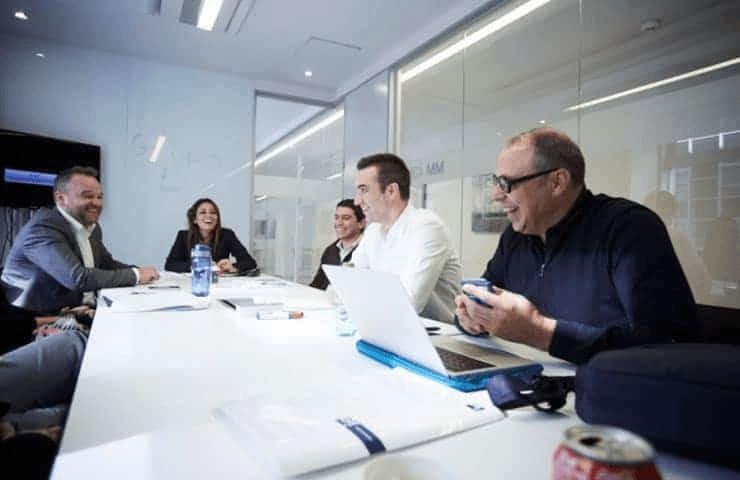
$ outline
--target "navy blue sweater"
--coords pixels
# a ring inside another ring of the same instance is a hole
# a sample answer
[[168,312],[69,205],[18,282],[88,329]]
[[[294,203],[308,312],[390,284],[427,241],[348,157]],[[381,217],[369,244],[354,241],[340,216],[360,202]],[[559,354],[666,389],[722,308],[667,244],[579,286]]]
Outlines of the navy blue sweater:
[[583,362],[599,351],[642,344],[676,341],[700,341],[700,333],[694,298],[670,241],[666,228],[658,216],[644,206],[625,199],[593,194],[585,189],[564,219],[547,231],[545,244],[540,237],[517,233],[509,226],[502,235],[498,247],[483,276],[497,286],[525,296],[545,315],[558,321],[549,350],[551,355],[576,363]]

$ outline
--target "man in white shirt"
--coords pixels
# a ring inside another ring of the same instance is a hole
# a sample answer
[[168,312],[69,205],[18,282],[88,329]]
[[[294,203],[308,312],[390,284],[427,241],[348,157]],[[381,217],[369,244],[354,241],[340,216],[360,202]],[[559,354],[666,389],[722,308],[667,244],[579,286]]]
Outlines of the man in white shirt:
[[389,153],[381,153],[362,158],[357,165],[355,204],[361,207],[369,224],[360,243],[353,256],[355,267],[394,273],[399,276],[417,312],[424,317],[447,322],[453,322],[455,305],[454,298],[460,292],[461,266],[457,255],[452,247],[448,230],[440,218],[430,210],[418,209],[409,204],[410,186],[410,172],[401,158]]
[[2,276],[2,280],[8,302],[20,308],[38,313],[53,313],[63,307],[76,306],[85,301],[94,301],[93,292],[99,289],[133,285],[137,283],[148,283],[160,277],[154,267],[135,267],[116,261],[102,243],[102,231],[97,222],[102,211],[103,195],[101,186],[97,179],[97,170],[87,167],[73,167],[60,173],[55,181],[54,192],[56,208],[38,211],[19,232],[6,261]]

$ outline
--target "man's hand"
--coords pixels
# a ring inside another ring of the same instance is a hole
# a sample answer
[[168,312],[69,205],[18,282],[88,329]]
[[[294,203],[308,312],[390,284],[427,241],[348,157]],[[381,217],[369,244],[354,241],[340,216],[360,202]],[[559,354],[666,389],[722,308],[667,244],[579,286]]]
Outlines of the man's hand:
[[85,315],[91,318],[94,318],[95,310],[87,305],[80,305],[72,308],[68,307],[63,307],[60,312],[60,315],[72,314],[76,316],[79,315]]
[[38,316],[35,319],[36,328],[53,323],[60,318],[58,317],[60,316]]
[[39,327],[32,332],[32,333],[38,337],[46,337],[50,336],[55,335],[61,332],[62,330],[49,324],[47,324]]
[[139,267],[139,284],[147,284],[159,279],[159,274],[155,267],[149,266]]
[[225,258],[217,262],[217,266],[220,272],[226,272],[233,273],[237,272],[237,270],[230,260]]
[[456,313],[462,327],[472,333],[478,333],[487,332],[503,339],[525,344],[547,351],[549,347],[555,327],[556,321],[541,314],[537,308],[525,297],[496,287],[492,287],[494,291],[490,292],[484,289],[470,285],[464,285],[463,290],[478,297],[492,308],[480,305],[465,295],[458,295],[455,300],[457,308]]

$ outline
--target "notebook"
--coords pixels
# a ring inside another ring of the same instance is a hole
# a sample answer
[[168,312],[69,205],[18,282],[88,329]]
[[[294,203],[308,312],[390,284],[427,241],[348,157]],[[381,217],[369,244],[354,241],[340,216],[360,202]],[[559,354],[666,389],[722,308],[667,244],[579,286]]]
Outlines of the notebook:
[[491,376],[501,373],[529,376],[539,373],[543,367],[532,361],[504,351],[477,346],[448,335],[429,336],[421,319],[414,309],[406,292],[397,275],[391,273],[326,265],[322,265],[323,269],[345,305],[362,338],[356,346],[360,352],[391,366],[400,366],[464,391],[483,389]]

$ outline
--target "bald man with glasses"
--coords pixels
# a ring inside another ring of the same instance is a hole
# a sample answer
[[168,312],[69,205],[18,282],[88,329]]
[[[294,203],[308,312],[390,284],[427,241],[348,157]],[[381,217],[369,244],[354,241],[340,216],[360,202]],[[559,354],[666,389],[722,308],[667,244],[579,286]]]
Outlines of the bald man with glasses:
[[552,355],[576,363],[583,362],[599,351],[642,344],[678,341],[696,341],[700,339],[695,302],[664,225],[658,216],[644,206],[625,199],[593,194],[584,186],[585,163],[579,147],[564,133],[548,128],[538,128],[513,137],[499,156],[494,181],[493,199],[500,204],[511,223],[501,236],[498,246],[483,275],[492,285],[491,291],[467,284],[462,290],[483,300],[484,306],[465,295],[456,296],[456,321],[463,332],[474,335],[492,335],[547,351]]

